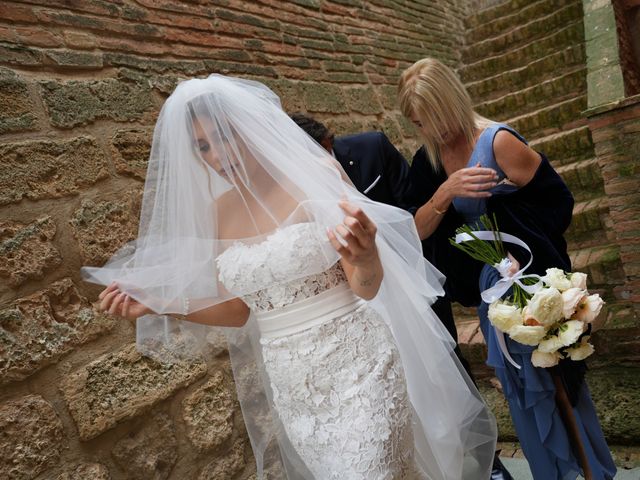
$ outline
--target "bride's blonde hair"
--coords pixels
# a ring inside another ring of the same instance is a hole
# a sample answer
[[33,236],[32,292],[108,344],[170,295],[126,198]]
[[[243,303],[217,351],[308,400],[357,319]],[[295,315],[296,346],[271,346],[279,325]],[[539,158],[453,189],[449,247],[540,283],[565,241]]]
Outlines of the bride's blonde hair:
[[399,100],[402,113],[408,118],[415,114],[426,131],[423,135],[423,142],[430,161],[436,171],[442,168],[440,157],[440,147],[444,142],[444,137],[446,133],[455,134],[462,133],[469,144],[473,144],[475,136],[475,128],[483,129],[493,122],[481,116],[474,111],[471,99],[464,86],[456,74],[448,67],[438,60],[433,58],[425,58],[416,62],[402,73],[399,84]]

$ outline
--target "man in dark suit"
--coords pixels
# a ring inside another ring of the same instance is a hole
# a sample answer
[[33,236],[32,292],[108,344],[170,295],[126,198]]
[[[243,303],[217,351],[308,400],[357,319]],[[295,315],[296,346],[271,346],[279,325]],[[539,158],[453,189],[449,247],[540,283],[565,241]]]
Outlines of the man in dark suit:
[[384,133],[375,131],[345,136],[337,137],[323,124],[309,116],[301,113],[295,113],[290,116],[297,124],[336,158],[357,189],[372,200],[391,205],[404,209],[410,207],[407,198],[409,186],[408,178],[409,166],[407,162],[397,149],[391,143]]

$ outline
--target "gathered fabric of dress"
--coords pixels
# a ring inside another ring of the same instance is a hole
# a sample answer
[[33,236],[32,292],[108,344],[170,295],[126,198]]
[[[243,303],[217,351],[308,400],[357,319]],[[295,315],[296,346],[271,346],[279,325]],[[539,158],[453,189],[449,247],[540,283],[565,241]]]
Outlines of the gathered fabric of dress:
[[[507,347],[512,357],[522,368],[518,370],[505,360],[495,335],[504,335],[493,329],[488,318],[488,305],[482,302],[478,310],[481,321],[480,325],[488,347],[488,364],[494,368],[503,388],[522,449],[527,458],[535,480],[567,480],[576,478],[581,470],[571,448],[570,440],[555,402],[555,386],[549,370],[533,366],[531,362],[532,347],[515,342],[505,335]],[[544,275],[546,268],[555,267],[571,272],[571,266],[562,234],[570,223],[573,200],[564,182],[544,158],[533,179],[522,188],[506,184],[499,185],[492,190],[493,196],[490,201],[456,198],[453,205],[468,224],[472,224],[484,213],[495,213],[501,231],[517,235],[532,248],[534,262],[527,272]],[[574,399],[573,410],[594,480],[612,480],[616,469],[601,429],[587,385],[580,379],[574,382],[569,393]],[[492,168],[497,171],[499,181],[506,177],[495,160],[492,141],[499,130],[506,130],[524,142],[523,138],[506,124],[494,124],[484,130],[478,140],[468,164]],[[480,291],[490,288],[501,278],[496,269],[484,264],[479,279]],[[564,377],[576,377],[572,369],[583,369],[583,363],[566,360],[560,373]],[[528,253],[507,245],[523,265],[528,260]]]
[[[251,312],[244,327],[224,328],[239,401],[256,463],[258,479],[385,479],[476,480],[490,477],[497,435],[495,420],[454,354],[455,343],[429,307],[442,292],[443,275],[424,259],[412,216],[403,210],[371,201],[356,190],[332,156],[296,125],[282,109],[277,95],[258,82],[213,74],[207,78],[181,82],[162,108],[154,134],[145,183],[138,239],[122,248],[105,266],[82,268],[86,280],[106,286],[115,281],[121,290],[156,313],[137,319],[137,344],[140,351],[164,363],[200,355],[207,350],[214,324],[225,324],[226,305],[242,300]],[[375,241],[384,274],[377,296],[366,303],[349,288],[339,256],[327,238],[327,231],[344,222],[345,213],[338,204],[344,200],[361,209],[377,227]],[[202,323],[188,322],[195,311]]]

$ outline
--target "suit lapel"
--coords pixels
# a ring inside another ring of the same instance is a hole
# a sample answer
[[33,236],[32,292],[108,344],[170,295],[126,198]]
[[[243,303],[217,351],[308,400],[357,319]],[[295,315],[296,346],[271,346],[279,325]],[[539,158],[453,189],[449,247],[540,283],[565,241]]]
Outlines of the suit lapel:
[[351,152],[351,148],[348,143],[337,137],[334,142],[333,148],[336,158],[342,166],[348,176],[359,191],[362,191],[361,172],[360,170],[361,166],[357,158],[353,157]]

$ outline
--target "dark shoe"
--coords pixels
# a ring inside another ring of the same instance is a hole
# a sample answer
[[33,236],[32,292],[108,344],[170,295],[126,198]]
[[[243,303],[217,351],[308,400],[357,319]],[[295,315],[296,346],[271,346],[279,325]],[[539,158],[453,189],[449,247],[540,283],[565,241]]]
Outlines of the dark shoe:
[[490,480],[514,480],[513,478],[506,468],[502,463],[499,458],[499,452],[496,452],[494,459]]

